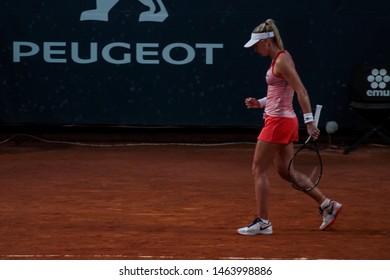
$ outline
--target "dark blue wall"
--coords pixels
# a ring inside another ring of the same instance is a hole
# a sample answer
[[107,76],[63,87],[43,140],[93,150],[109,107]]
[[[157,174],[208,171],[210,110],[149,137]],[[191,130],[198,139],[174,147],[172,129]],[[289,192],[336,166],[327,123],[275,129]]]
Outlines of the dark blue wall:
[[[336,119],[342,127],[358,126],[350,115],[348,108],[348,94],[345,85],[350,83],[352,66],[359,63],[390,64],[390,2],[386,0],[360,1],[240,1],[232,0],[216,1],[162,0],[167,12],[167,17],[140,21],[139,16],[149,8],[136,0],[120,0],[109,12],[108,21],[80,20],[83,11],[96,8],[96,0],[43,1],[39,0],[5,0],[0,2],[0,122],[4,124],[48,124],[125,125],[220,126],[253,126],[258,124],[262,111],[248,111],[242,102],[246,96],[261,97],[265,95],[266,86],[264,76],[270,62],[268,58],[262,58],[243,47],[254,27],[268,18],[273,18],[277,23],[286,47],[295,59],[298,71],[311,96],[313,107],[317,102],[324,105],[323,115],[320,124]],[[96,61],[91,55],[91,47],[96,49]],[[299,107],[295,104],[297,113],[301,114]],[[130,62],[125,60],[130,54]]]

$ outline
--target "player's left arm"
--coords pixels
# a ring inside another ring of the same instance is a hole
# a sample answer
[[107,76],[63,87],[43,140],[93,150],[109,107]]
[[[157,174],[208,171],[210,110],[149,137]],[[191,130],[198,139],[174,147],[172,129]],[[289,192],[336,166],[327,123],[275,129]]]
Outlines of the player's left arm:
[[274,73],[279,76],[283,77],[294,90],[297,94],[298,100],[303,112],[304,113],[308,113],[312,112],[311,107],[310,100],[307,91],[302,82],[296,70],[295,65],[292,59],[289,55],[285,54],[284,55],[280,55],[274,66]]

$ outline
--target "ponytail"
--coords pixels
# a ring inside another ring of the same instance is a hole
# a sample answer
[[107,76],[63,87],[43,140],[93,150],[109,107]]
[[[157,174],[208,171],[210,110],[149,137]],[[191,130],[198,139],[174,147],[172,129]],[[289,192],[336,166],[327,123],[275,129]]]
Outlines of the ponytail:
[[255,28],[253,32],[254,33],[273,32],[275,37],[273,39],[276,45],[280,50],[284,50],[284,46],[278,29],[273,19],[267,19],[266,21]]

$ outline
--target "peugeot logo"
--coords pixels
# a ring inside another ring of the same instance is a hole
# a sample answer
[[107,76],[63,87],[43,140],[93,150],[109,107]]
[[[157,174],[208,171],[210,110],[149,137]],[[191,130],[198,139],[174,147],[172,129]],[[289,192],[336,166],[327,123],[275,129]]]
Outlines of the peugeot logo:
[[[163,0],[137,0],[150,9],[142,13],[139,16],[139,22],[147,22],[145,21],[154,22],[162,22],[168,17],[168,13],[162,1]],[[80,17],[80,21],[108,21],[108,15],[110,11],[120,0],[96,0],[96,9],[89,10],[82,12]]]

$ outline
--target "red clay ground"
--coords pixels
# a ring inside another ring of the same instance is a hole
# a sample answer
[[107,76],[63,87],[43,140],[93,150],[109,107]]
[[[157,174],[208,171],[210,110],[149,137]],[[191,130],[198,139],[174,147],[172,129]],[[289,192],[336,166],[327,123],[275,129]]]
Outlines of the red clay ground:
[[316,204],[278,178],[274,170],[270,173],[271,191],[270,212],[275,234],[268,236],[241,236],[236,233],[236,228],[247,225],[255,215],[254,193],[251,174],[251,164],[254,145],[235,145],[216,147],[174,146],[87,147],[47,144],[31,142],[19,146],[9,143],[0,146],[0,170],[1,176],[0,199],[0,259],[237,259],[390,259],[390,224],[389,220],[390,178],[390,149],[386,147],[362,147],[348,155],[343,155],[341,151],[323,150],[324,174],[320,187],[327,196],[344,203],[344,210],[331,230],[324,232],[318,230],[321,220]]

